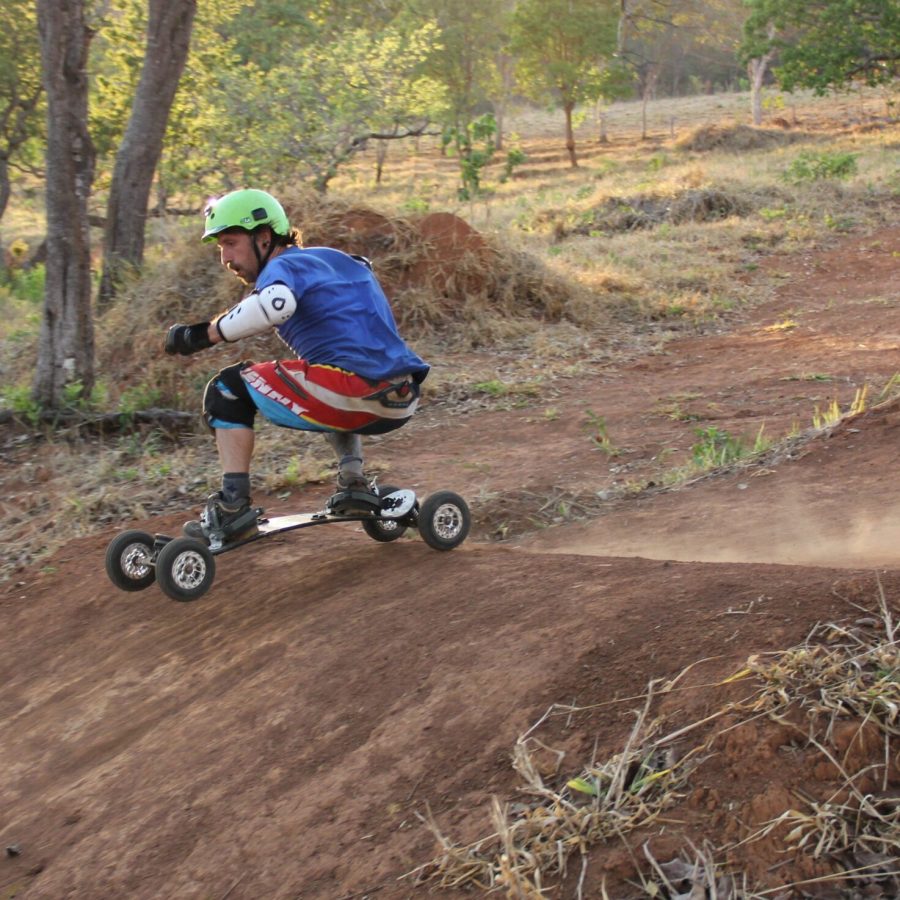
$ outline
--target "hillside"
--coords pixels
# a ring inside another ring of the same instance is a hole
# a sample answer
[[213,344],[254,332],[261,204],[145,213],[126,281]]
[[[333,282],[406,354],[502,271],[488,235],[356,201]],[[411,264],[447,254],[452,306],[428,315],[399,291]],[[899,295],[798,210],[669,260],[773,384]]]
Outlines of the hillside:
[[[900,488],[892,475],[900,424],[898,401],[877,396],[900,369],[900,228],[890,225],[878,232],[841,238],[825,250],[769,258],[780,284],[769,300],[707,334],[678,338],[617,357],[583,358],[541,384],[539,399],[526,405],[435,404],[372,450],[384,480],[426,492],[449,487],[469,497],[477,521],[470,541],[452,553],[438,554],[416,539],[376,545],[354,526],[312,529],[222,557],[213,590],[194,604],[174,604],[155,589],[124,595],[107,582],[102,559],[109,538],[126,526],[171,533],[186,515],[167,512],[79,538],[3,585],[0,778],[2,898],[392,898],[469,896],[490,878],[511,897],[643,897],[636,863],[662,896],[681,896],[705,879],[726,896],[725,873],[734,872],[744,896],[821,896],[836,869],[862,867],[855,896],[896,896],[897,788],[896,706],[863,714],[851,703],[784,708],[748,701],[766,680],[764,661],[803,642],[828,643],[816,625],[842,623],[851,645],[864,632],[878,649],[884,695],[897,699],[895,621],[900,611]],[[635,745],[636,721],[658,784],[680,769],[663,800],[644,792],[631,761],[614,834],[577,844],[555,799],[564,795],[572,818],[589,800],[565,784]],[[669,482],[665,474],[689,459],[697,428],[717,428],[753,441],[762,424],[779,441],[763,459],[711,476]],[[842,845],[834,819],[827,839],[788,837],[800,814],[854,805],[858,793],[879,810],[877,837]],[[314,507],[322,500],[323,486],[258,499],[272,512]],[[33,449],[5,443],[0,476],[11,494]],[[836,401],[843,413],[869,384],[867,409],[812,432],[813,417]],[[435,367],[478,367],[492,354],[446,352]],[[424,818],[457,847],[502,833],[468,854],[439,845]],[[816,717],[827,719],[825,744],[806,741]],[[508,807],[509,818],[490,815],[492,797]],[[781,691],[798,683],[784,662]],[[565,875],[553,869],[571,850]]]

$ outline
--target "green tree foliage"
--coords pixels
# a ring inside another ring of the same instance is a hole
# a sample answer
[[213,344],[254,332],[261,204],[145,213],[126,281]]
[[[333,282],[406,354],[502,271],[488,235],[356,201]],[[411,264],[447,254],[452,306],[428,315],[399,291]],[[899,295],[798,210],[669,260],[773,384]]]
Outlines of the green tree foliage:
[[257,2],[243,4],[244,8],[223,19],[219,32],[231,45],[242,65],[250,63],[262,70],[268,70],[278,66],[287,48],[311,45],[319,38],[328,20],[329,3],[315,4],[305,0],[257,0]]
[[[497,0],[491,3],[474,3],[469,0],[415,0],[408,14],[431,19],[438,28],[439,40],[431,49],[426,64],[426,70],[446,90],[447,106],[441,120],[444,147],[457,156],[460,168],[460,197],[469,197],[478,191],[479,173],[491,156],[490,142],[497,143],[497,116],[486,117],[488,110],[501,111],[503,107],[503,92],[509,90],[509,59],[504,56],[507,26],[513,4],[508,0]],[[493,124],[488,136],[484,132],[489,119]]]
[[248,0],[240,14],[229,16],[228,21],[221,29],[222,35],[230,41],[242,62],[251,62],[265,71],[280,65],[290,48],[314,47],[318,44],[326,44],[348,31],[367,30],[374,33],[395,20],[403,8],[402,0],[380,0],[376,4],[365,0]]
[[[197,207],[211,194],[243,185],[241,167],[231,160],[252,155],[261,139],[259,122],[255,121],[252,99],[260,69],[242,58],[237,39],[241,22],[255,22],[251,0],[200,0],[192,31],[191,46],[183,75],[170,112],[163,152],[158,168],[156,207],[166,209],[174,202],[176,206]],[[242,109],[240,99],[242,90],[247,90],[246,107]],[[238,99],[232,105],[229,91]],[[241,75],[246,74],[243,87]]]
[[42,93],[39,40],[35,4],[26,0],[4,0],[4,24],[0,31],[0,218],[4,213],[10,197],[10,168],[34,171],[41,165],[41,147],[45,123],[42,106]]
[[655,69],[658,88],[668,96],[733,87],[743,75],[742,66],[734,57],[747,11],[740,0],[622,0],[619,30],[619,54],[628,67],[637,73],[640,87],[644,87],[645,78],[641,77],[651,65]]
[[364,28],[347,31],[331,41],[289,50],[276,67],[266,70],[250,62],[222,75],[220,125],[216,130],[216,149],[226,181],[233,183],[273,183],[301,178],[323,190],[342,164],[374,137],[393,139],[420,133],[446,108],[445,92],[438,83],[422,71],[424,62],[437,37],[434,25],[425,25],[411,32],[392,25],[373,33]]
[[774,48],[779,58],[774,71],[782,88],[789,91],[797,87],[811,88],[821,95],[831,88],[839,88],[857,79],[871,85],[887,83],[900,73],[900,0],[747,0],[751,13],[745,24],[741,53],[744,59],[758,58]]
[[445,87],[449,104],[447,124],[464,130],[471,121],[483,112],[496,79],[496,54],[502,42],[503,5],[499,3],[474,3],[469,0],[417,0],[410,13],[419,19],[434,22],[439,32],[439,41],[431,48],[427,62],[427,72]]
[[278,185],[303,179],[323,190],[341,165],[375,136],[390,140],[422,132],[430,122],[446,115],[446,90],[423,70],[426,58],[440,40],[434,25],[353,15],[351,0],[326,4],[266,2],[256,4],[246,0],[213,3],[201,0],[194,28],[191,55],[171,115],[158,184],[160,206],[176,195],[193,205],[207,195],[248,184]]
[[139,80],[144,53],[147,22],[147,0],[110,0],[91,23],[94,34],[91,46],[90,69],[89,127],[97,156],[97,188],[107,187],[116,150],[126,127],[133,97]]
[[611,0],[522,0],[514,12],[511,33],[511,47],[518,60],[519,83],[535,99],[542,99],[550,95],[564,111],[566,120],[566,143],[572,165],[577,166],[572,119],[574,108],[580,102],[595,100],[602,95],[609,83],[611,61],[616,48],[619,5]]
[[[220,95],[223,75],[241,66],[243,62],[229,33],[239,29],[233,22],[250,15],[251,0],[199,0],[192,31],[189,57],[170,111],[162,158],[159,163],[156,182],[157,206],[164,208],[173,193],[189,203],[199,203],[202,192],[201,181],[216,171],[218,163],[209,153],[217,140],[217,126],[222,127]],[[93,23],[96,35],[92,43],[91,68],[90,128],[97,150],[97,189],[108,187],[115,155],[126,128],[143,66],[147,31],[147,0],[108,0],[103,9],[103,16]]]

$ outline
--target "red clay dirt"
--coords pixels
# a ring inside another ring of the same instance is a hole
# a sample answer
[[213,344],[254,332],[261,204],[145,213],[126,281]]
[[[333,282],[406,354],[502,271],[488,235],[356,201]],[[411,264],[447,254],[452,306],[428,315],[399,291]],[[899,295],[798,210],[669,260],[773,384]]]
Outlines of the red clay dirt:
[[[771,299],[714,334],[672,339],[641,358],[586,361],[578,375],[547,384],[545,396],[527,408],[454,411],[434,405],[371,452],[387,480],[427,492],[450,487],[470,499],[476,519],[471,540],[450,554],[432,551],[417,539],[377,545],[352,525],[311,529],[222,556],[213,589],[196,603],[172,603],[155,588],[128,595],[111,586],[102,568],[105,546],[116,531],[128,527],[173,533],[184,514],[135,523],[72,542],[41,567],[21,571],[0,593],[0,631],[3,635],[0,770],[0,898],[362,898],[463,897],[482,892],[417,883],[440,848],[420,818],[429,813],[448,839],[463,844],[491,834],[490,801],[522,802],[522,781],[509,762],[515,742],[555,703],[593,709],[550,718],[536,734],[564,752],[557,776],[562,782],[623,748],[648,681],[673,678],[693,664],[681,694],[662,708],[670,730],[696,721],[739,694],[718,682],[741,669],[749,655],[792,647],[819,622],[853,620],[884,596],[897,614],[900,591],[900,488],[893,474],[900,434],[900,404],[875,405],[878,392],[900,368],[900,228],[892,227],[799,257],[773,258],[770,265],[783,276]],[[547,897],[638,897],[633,864],[645,842],[661,863],[689,845],[729,845],[727,861],[770,890],[828,873],[835,864],[802,851],[786,854],[774,838],[741,848],[740,839],[797,802],[796,789],[827,798],[841,778],[782,726],[764,720],[736,728],[721,739],[664,823],[576,855],[567,874],[544,879]],[[771,455],[767,462],[664,490],[665,473],[688,459],[698,428],[716,427],[752,441],[762,425],[773,439],[808,427],[836,399],[843,411],[868,383],[868,411]],[[828,896],[811,885],[780,896]],[[895,763],[883,777],[896,797],[898,774]],[[605,422],[605,449],[596,442],[598,416]],[[594,515],[579,524],[565,521],[581,509]],[[319,502],[312,490],[290,508]]]

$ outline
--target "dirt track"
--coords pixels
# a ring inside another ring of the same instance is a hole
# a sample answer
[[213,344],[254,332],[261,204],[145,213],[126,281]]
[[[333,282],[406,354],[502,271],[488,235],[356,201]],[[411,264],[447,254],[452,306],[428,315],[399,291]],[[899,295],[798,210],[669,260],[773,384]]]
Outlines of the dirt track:
[[[489,797],[514,800],[521,782],[509,763],[514,741],[554,703],[586,705],[639,695],[650,678],[671,678],[699,659],[688,683],[711,684],[736,671],[750,653],[786,648],[805,637],[816,622],[851,617],[877,597],[879,581],[889,602],[900,603],[900,488],[893,473],[900,433],[900,405],[876,407],[767,465],[698,481],[682,488],[617,499],[627,481],[649,481],[688,456],[696,427],[714,425],[733,434],[782,436],[836,399],[845,410],[865,383],[876,393],[900,367],[900,227],[815,254],[772,262],[785,276],[776,295],[726,332],[670,342],[660,352],[621,364],[593,363],[578,377],[552,385],[553,419],[534,408],[480,413],[444,421],[435,409],[376,450],[388,481],[404,484],[413,459],[421,492],[449,486],[472,499],[483,529],[521,532],[543,498],[607,494],[593,522],[550,528],[501,545],[474,537],[460,550],[441,555],[416,540],[376,545],[353,526],[317,529],[221,558],[214,590],[196,604],[173,604],[155,589],[127,596],[107,583],[101,558],[112,532],[78,540],[55,557],[52,571],[27,571],[1,595],[0,839],[19,851],[0,860],[0,898],[407,898],[428,890],[401,876],[430,861],[438,848],[417,815],[429,809],[442,830],[460,843],[490,834]],[[707,768],[663,833],[645,833],[660,860],[676,852],[681,839],[730,838],[778,813],[778,799],[797,783],[828,785],[828,773],[786,764],[762,728],[738,733]],[[561,774],[575,775],[594,755],[616,752],[631,729],[636,701],[550,723],[545,740],[566,751]],[[821,873],[824,865],[768,847],[734,860],[769,887]],[[630,861],[621,846],[590,850],[581,895],[599,897],[603,877],[624,896]],[[714,690],[696,690],[677,712],[690,722],[720,698]],[[598,450],[585,425],[589,412],[603,415],[615,455]],[[164,531],[176,528],[181,516],[121,525]],[[580,863],[554,896],[574,897]]]

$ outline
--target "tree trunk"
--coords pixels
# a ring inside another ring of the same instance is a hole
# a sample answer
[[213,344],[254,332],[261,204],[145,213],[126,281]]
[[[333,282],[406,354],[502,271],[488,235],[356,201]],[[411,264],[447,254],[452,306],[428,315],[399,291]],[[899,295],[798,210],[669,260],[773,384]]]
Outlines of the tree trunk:
[[659,66],[653,63],[646,65],[642,74],[642,95],[641,112],[642,130],[641,139],[644,140],[648,139],[647,121],[647,114],[649,101],[655,97],[656,86],[659,75]]
[[[0,155],[0,220],[2,218],[10,199],[11,193],[11,186],[9,174],[9,166],[6,157]],[[4,266],[2,259],[0,259],[0,269]]]
[[568,101],[564,104],[566,147],[569,155],[571,167],[578,168],[578,163],[576,153],[576,146],[572,121],[573,117],[574,103]]
[[753,126],[760,126],[762,122],[762,82],[765,71],[765,65],[764,58],[756,58],[748,61],[747,68],[750,86],[751,119]]
[[508,105],[509,99],[512,94],[514,82],[514,70],[515,66],[513,56],[500,52],[497,57],[497,67],[500,78],[500,89],[498,98],[494,102],[494,112],[497,125],[494,144],[495,150],[500,151],[504,150],[506,112]]
[[[760,126],[762,122],[762,88],[768,66],[775,53],[771,50],[761,57],[748,60],[747,69],[750,85],[751,117],[753,126]],[[775,37],[775,27],[770,23],[767,30],[768,37],[770,41]]]
[[61,407],[66,384],[79,383],[81,395],[89,395],[94,383],[94,342],[91,302],[90,239],[87,208],[93,176],[94,150],[87,128],[88,101],[87,58],[91,33],[85,21],[83,0],[37,0],[43,79],[47,97],[46,203],[48,247],[44,306],[39,338],[36,369],[32,389],[34,401],[47,408]]
[[104,263],[98,298],[98,312],[107,309],[123,277],[140,266],[143,258],[146,217],[153,179],[160,157],[170,110],[189,51],[191,31],[196,8],[196,0],[150,0],[146,53],[128,125],[116,157],[107,210],[107,221],[104,239]]
[[607,119],[602,96],[596,101],[595,114],[598,130],[598,143],[603,144],[608,144]]
[[[4,157],[0,156],[0,219],[3,219],[3,214],[6,210],[12,190],[9,181],[9,165]],[[11,265],[9,258],[3,246],[3,237],[0,233],[0,275],[4,275]]]
[[376,177],[375,181],[376,185],[380,185],[382,181],[383,172],[388,152],[388,142],[385,140],[376,140],[375,144],[376,166]]

